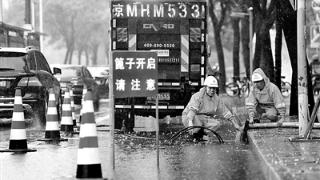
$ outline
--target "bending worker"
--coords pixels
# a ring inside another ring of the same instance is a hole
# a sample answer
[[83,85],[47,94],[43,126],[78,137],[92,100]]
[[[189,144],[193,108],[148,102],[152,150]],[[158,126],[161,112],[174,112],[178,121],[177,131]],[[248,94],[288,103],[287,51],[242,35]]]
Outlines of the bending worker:
[[[226,107],[221,98],[217,95],[218,87],[218,83],[217,79],[213,76],[208,76],[204,82],[204,87],[200,89],[197,93],[193,94],[189,102],[184,110],[182,114],[182,121],[185,127],[194,126],[203,126],[213,130],[217,130],[220,126],[220,122],[213,117],[217,115],[222,116],[226,119],[230,120],[232,122],[236,129],[240,131],[240,122],[236,121],[235,117],[232,114]],[[204,140],[208,139],[206,130],[198,128],[191,130],[191,133],[196,140]]]
[[[249,122],[252,123],[254,122],[254,119],[260,120],[261,119],[267,119],[273,122],[277,122],[281,125],[284,120],[286,109],[283,97],[278,87],[270,81],[261,68],[257,68],[252,75],[253,88],[251,90],[249,95],[246,100],[246,107],[248,111],[249,115]],[[280,115],[280,119],[278,122],[278,113]]]

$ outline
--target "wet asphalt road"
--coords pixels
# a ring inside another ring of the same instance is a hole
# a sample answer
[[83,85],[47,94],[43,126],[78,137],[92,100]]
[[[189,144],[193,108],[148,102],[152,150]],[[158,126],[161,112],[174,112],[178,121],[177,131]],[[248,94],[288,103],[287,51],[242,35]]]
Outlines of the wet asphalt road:
[[[112,162],[109,155],[110,149],[110,134],[102,128],[98,127],[99,150],[99,154],[101,161],[103,178],[126,179],[149,179],[163,179],[167,180],[180,179],[249,179],[264,179],[260,167],[260,163],[249,145],[238,145],[233,142],[229,135],[222,136],[226,142],[225,144],[213,143],[208,144],[202,143],[183,143],[176,145],[167,145],[160,142],[160,172],[157,171],[156,157],[156,149],[154,139],[145,140],[142,138],[138,141],[135,135],[115,134],[115,171],[112,171]],[[37,150],[36,152],[29,152],[24,154],[0,153],[0,180],[31,179],[75,179],[77,167],[77,152],[79,139],[77,134],[67,140],[58,144],[50,144],[36,140],[44,137],[44,132],[35,125],[27,128],[28,148],[33,148]],[[105,124],[108,118],[108,105],[107,101],[102,101],[101,104],[100,112],[94,114],[97,124]],[[0,149],[4,149],[8,148],[10,132],[10,128],[0,128]]]

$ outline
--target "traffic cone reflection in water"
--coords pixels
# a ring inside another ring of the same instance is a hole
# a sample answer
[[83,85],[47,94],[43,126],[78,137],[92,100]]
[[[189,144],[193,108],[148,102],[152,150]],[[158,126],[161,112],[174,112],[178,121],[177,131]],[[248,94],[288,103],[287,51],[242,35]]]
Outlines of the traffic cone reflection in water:
[[9,149],[1,150],[0,151],[1,152],[30,152],[37,151],[34,149],[28,149],[26,135],[26,124],[24,116],[23,106],[22,103],[21,88],[17,87],[15,91],[14,103],[14,107],[12,117],[11,125],[10,138],[9,145]]
[[81,121],[79,138],[80,136],[79,144],[77,160],[77,169],[76,178],[102,178],[102,173],[100,160],[99,156],[98,141],[96,125],[94,114],[93,102],[92,97],[92,92],[88,91],[85,96],[83,105],[82,110],[83,108],[83,113]]

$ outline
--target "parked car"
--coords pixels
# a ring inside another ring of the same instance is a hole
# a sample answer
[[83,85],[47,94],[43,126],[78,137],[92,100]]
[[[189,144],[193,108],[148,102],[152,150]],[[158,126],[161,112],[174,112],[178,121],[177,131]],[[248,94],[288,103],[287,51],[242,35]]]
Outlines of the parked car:
[[62,91],[65,91],[66,89],[71,87],[73,91],[74,103],[79,105],[81,104],[82,96],[84,85],[86,85],[87,89],[91,89],[93,94],[93,98],[94,108],[96,112],[99,108],[99,103],[100,97],[98,89],[98,85],[87,68],[85,66],[79,65],[58,65],[59,69],[56,69],[57,65],[56,64],[54,68],[53,66],[53,71],[54,71],[58,80],[59,80]]
[[0,49],[0,108],[1,116],[8,113],[1,113],[7,111],[12,112],[14,106],[15,88],[17,87],[21,87],[23,104],[24,110],[32,109],[35,116],[39,119],[42,124],[45,124],[46,120],[46,112],[50,88],[53,88],[56,98],[56,104],[58,109],[60,110],[61,100],[60,84],[53,74],[47,61],[43,54],[38,50],[31,47],[24,48],[2,47]]
[[109,67],[107,66],[89,66],[88,69],[97,83],[98,85],[98,86],[100,97],[107,98],[108,98],[109,92],[109,86],[108,82],[109,78]]

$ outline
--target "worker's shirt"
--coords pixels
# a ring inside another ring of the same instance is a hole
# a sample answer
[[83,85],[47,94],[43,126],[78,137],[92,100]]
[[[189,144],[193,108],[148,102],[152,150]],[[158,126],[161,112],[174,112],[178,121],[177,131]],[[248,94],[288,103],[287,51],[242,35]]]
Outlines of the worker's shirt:
[[188,104],[184,110],[182,114],[187,115],[190,110],[194,111],[196,115],[204,115],[213,116],[215,115],[222,116],[227,119],[230,119],[232,116],[231,112],[227,109],[225,105],[219,96],[215,94],[211,97],[206,94],[206,88],[204,87],[205,88],[201,88],[199,92],[195,93],[191,98]]
[[249,116],[253,116],[256,111],[256,106],[258,105],[265,108],[276,108],[280,115],[284,115],[286,110],[284,100],[282,95],[279,89],[275,84],[271,83],[262,70],[262,69],[259,68],[254,71],[254,73],[260,73],[264,79],[265,83],[265,87],[261,90],[260,90],[254,86],[251,89],[249,95],[246,99],[246,107],[249,113]]

